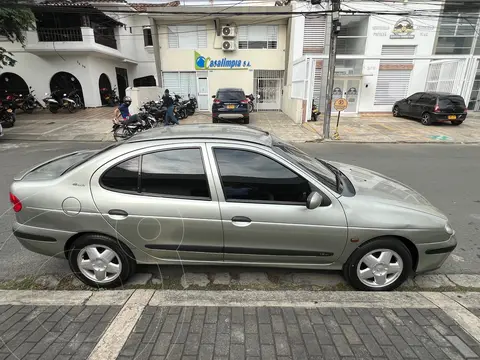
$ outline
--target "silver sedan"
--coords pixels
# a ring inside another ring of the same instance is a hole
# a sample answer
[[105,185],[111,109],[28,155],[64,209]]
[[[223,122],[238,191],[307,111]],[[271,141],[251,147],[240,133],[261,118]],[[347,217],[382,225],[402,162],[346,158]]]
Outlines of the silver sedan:
[[404,282],[409,275],[438,269],[457,245],[453,230],[445,216],[418,193],[405,185],[374,172],[358,167],[313,158],[266,132],[243,126],[204,124],[152,130],[100,151],[79,151],[53,159],[16,176],[11,187],[10,199],[16,216],[13,233],[25,248],[45,255],[67,258],[72,271],[86,284],[97,287],[116,287],[134,273],[136,264],[179,264],[250,265],[272,267],[341,270],[353,287],[362,290],[392,290]]

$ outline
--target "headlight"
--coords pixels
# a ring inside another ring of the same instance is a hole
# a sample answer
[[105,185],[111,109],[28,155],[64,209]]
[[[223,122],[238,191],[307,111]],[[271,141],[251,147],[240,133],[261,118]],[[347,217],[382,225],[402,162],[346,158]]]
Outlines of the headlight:
[[445,229],[448,234],[452,235],[454,234],[454,230],[453,229],[449,223],[446,223],[445,225]]

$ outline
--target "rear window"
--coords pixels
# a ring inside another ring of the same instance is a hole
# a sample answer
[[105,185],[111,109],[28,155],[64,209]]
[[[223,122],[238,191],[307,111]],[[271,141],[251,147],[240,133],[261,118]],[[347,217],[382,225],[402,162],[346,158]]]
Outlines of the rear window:
[[238,91],[232,90],[230,91],[219,91],[217,97],[220,101],[240,101],[246,99],[245,95],[243,91]]
[[463,98],[459,96],[450,96],[452,97],[444,98],[439,98],[439,106],[440,108],[449,107],[457,107],[459,106],[465,108],[465,103]]
[[38,181],[54,179],[59,177],[95,157],[119,145],[121,143],[116,143],[100,150],[91,150],[76,152],[56,160],[51,161],[34,170],[27,173],[23,179],[31,181],[34,180]]

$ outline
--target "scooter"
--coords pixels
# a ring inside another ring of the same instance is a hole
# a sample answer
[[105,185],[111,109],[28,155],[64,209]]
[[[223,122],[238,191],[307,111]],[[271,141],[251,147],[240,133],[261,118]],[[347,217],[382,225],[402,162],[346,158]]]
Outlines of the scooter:
[[[255,109],[255,96],[252,94],[250,94],[246,96],[248,103],[248,105],[247,103],[249,113],[253,112]],[[258,99],[260,99],[260,95],[258,93],[256,97]]]
[[18,95],[18,96],[15,100],[18,108],[20,108],[26,113],[31,114],[38,107],[44,109],[44,107],[36,98],[34,94],[34,91],[30,85],[29,90],[29,94],[24,97],[22,94]]
[[16,119],[15,118],[15,113],[13,109],[9,107],[8,103],[2,102],[0,100],[0,125],[5,128],[13,127]]

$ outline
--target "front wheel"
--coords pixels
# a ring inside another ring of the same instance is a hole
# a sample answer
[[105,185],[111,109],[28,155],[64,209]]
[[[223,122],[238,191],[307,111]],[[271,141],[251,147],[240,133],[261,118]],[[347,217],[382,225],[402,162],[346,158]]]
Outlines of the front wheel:
[[49,109],[51,113],[55,113],[54,114],[58,112],[58,107],[56,106],[49,106]]
[[344,275],[346,278],[355,289],[365,291],[387,291],[396,289],[399,286],[408,278],[413,267],[412,255],[406,246],[399,239],[393,238],[386,238],[371,241],[362,246],[355,251],[344,266]]
[[400,116],[399,107],[397,106],[395,106],[392,111],[392,113],[394,117],[398,117]]
[[135,272],[136,263],[132,254],[126,246],[119,242],[103,235],[92,234],[82,236],[75,241],[68,252],[68,259],[71,270],[81,281],[90,286],[100,288],[109,288],[121,285]]
[[459,120],[455,121],[451,121],[451,124],[455,126],[457,126],[463,123],[463,121],[457,121]]
[[424,113],[423,115],[422,113],[421,123],[426,126],[430,125],[432,124],[431,115],[428,113]]
[[67,110],[71,113],[74,113],[75,112],[77,108],[75,103],[71,103],[69,102],[67,106]]

